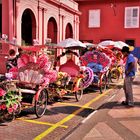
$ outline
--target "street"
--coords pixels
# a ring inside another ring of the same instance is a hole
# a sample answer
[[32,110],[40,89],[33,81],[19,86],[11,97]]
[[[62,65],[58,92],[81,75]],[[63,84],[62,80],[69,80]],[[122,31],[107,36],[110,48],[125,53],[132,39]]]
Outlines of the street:
[[65,98],[63,102],[56,102],[52,104],[49,104],[47,110],[45,114],[42,118],[37,119],[34,113],[33,109],[27,109],[23,111],[22,112],[19,118],[18,118],[12,122],[1,124],[0,131],[0,139],[6,140],[10,139],[11,140],[22,140],[27,140],[36,139],[34,140],[42,139],[46,140],[47,139],[52,140],[56,139],[57,140],[62,139],[66,137],[72,132],[80,125],[82,121],[84,122],[87,117],[104,104],[116,96],[122,86],[122,78],[119,83],[113,85],[107,90],[102,94],[100,94],[98,90],[94,91],[92,87],[87,90],[84,91],[84,95],[80,102],[76,102],[75,97],[71,98]]

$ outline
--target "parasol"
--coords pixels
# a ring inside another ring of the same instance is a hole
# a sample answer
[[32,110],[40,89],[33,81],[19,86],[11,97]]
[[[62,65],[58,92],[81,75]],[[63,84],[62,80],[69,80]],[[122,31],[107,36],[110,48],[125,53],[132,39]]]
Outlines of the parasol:
[[107,41],[103,41],[98,44],[99,45],[103,46],[107,46],[114,45],[116,43],[114,41],[110,40],[105,40]]
[[122,41],[115,41],[114,46],[115,47],[121,49],[124,47],[122,46],[127,46],[129,45]]
[[86,45],[86,46],[88,49],[93,48],[97,48],[98,46],[98,44],[88,43],[90,42],[85,42],[82,44]]
[[86,45],[80,41],[75,39],[69,38],[64,40],[63,40],[56,45],[58,49],[59,48],[71,49],[75,49],[86,48]]

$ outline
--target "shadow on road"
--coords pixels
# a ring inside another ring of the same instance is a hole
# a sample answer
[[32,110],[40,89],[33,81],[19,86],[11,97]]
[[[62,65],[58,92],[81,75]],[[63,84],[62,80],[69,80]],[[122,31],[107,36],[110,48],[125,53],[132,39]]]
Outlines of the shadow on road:
[[[101,109],[111,109],[115,107],[121,107],[120,106],[124,107],[129,108],[129,106],[125,106],[120,103],[119,104],[116,100],[115,102],[108,102],[101,105],[98,109],[98,110]],[[134,107],[140,107],[140,102],[134,102]],[[123,107],[122,109],[124,109]],[[120,108],[120,109],[121,109],[122,108]]]
[[[63,114],[74,114],[72,113],[76,114],[74,112],[80,109],[80,107],[74,106],[60,106],[58,107],[52,107],[49,111],[53,113],[53,112],[55,113],[51,115],[62,113]],[[79,113],[75,115],[77,115],[82,117],[86,117],[95,110],[93,109],[87,108],[83,108],[83,110]]]

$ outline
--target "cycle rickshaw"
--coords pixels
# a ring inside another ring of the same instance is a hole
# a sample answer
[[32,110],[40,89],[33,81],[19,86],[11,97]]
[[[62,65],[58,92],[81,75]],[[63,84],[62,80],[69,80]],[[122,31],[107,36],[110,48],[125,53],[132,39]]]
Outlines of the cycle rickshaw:
[[[18,58],[17,63],[17,67],[15,67],[11,68],[7,74],[6,79],[7,80],[2,81],[2,85],[1,88],[2,93],[5,93],[1,99],[5,99],[1,102],[1,105],[6,105],[6,107],[7,108],[0,110],[4,112],[6,110],[7,114],[14,114],[11,116],[15,117],[14,116],[20,113],[20,111],[24,109],[24,107],[33,107],[36,115],[38,117],[42,117],[47,109],[48,97],[47,87],[48,87],[50,81],[56,80],[56,76],[57,76],[56,72],[54,70],[50,70],[50,66],[51,64],[49,61],[48,57],[44,54],[43,55],[42,49],[44,49],[44,46],[28,46],[24,47],[20,47],[23,51],[20,57]],[[9,112],[9,107],[11,110],[11,112]],[[9,92],[11,94],[8,96]],[[15,108],[13,107],[16,106]]]
[[105,90],[106,90],[108,83],[108,71],[111,65],[111,59],[104,53],[97,49],[92,51],[88,51],[80,58],[82,63],[82,64],[92,69],[93,71],[93,80],[91,85],[94,86],[98,87],[100,89],[100,93],[101,93]]
[[[50,95],[51,93],[52,97],[52,98],[56,97],[62,100],[63,97],[68,95],[71,96],[75,96],[76,101],[82,100],[81,99],[83,94],[83,90],[87,87],[89,86],[92,81],[92,77],[89,76],[89,72],[91,74],[93,74],[92,70],[89,70],[89,68],[85,68],[81,67],[80,62],[77,65],[74,59],[74,57],[77,57],[79,62],[80,55],[79,57],[78,50],[87,47],[82,44],[80,45],[70,43],[70,46],[61,45],[65,42],[66,41],[76,41],[73,43],[77,43],[77,41],[73,39],[67,39],[63,41],[62,40],[62,44],[61,43],[56,46],[55,48],[56,50],[63,49],[64,52],[60,55],[55,58],[54,67],[55,70],[58,65],[58,70],[57,68],[58,74],[57,81],[53,83],[49,84],[49,88],[48,89]],[[67,57],[66,63],[60,64],[60,59],[63,57]],[[79,41],[78,42],[79,44]]]
[[108,77],[110,82],[112,83],[119,82],[117,81],[121,78],[123,78],[124,72],[124,61],[126,60],[123,60],[123,57],[120,49],[115,47],[111,47],[113,48],[108,49],[110,48],[102,48],[102,52],[103,52],[108,55],[111,59],[112,61],[111,65],[109,69]]

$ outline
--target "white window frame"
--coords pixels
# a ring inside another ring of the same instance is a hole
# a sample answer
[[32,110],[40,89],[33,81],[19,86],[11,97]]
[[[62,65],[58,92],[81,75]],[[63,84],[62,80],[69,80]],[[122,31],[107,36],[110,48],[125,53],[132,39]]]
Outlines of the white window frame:
[[91,9],[93,10],[89,10],[89,16],[88,27],[91,28],[99,28],[100,26],[100,11],[102,10],[98,9],[93,9],[95,10]]
[[[136,7],[125,7],[125,17],[124,21],[125,19],[124,23],[124,27],[127,28],[139,28],[139,23],[140,13],[139,15],[140,11],[140,9],[139,11],[140,7],[138,6],[134,6]],[[137,9],[137,14],[135,17],[134,13],[134,10]]]

